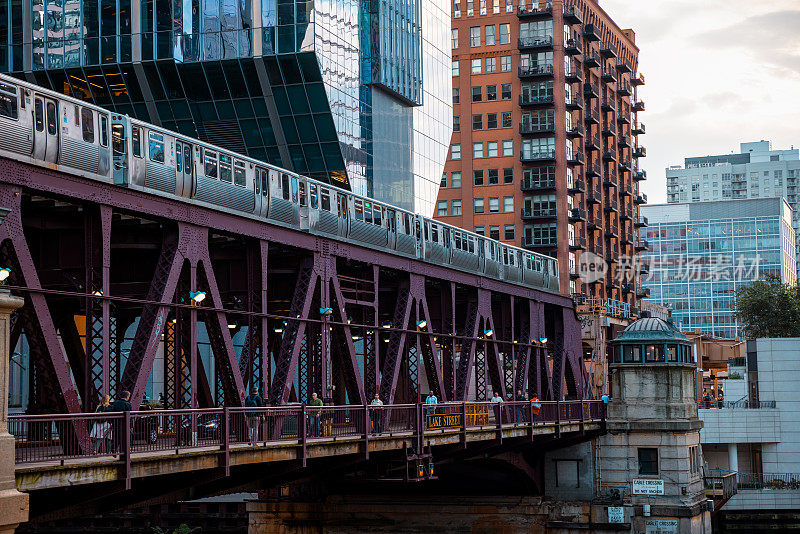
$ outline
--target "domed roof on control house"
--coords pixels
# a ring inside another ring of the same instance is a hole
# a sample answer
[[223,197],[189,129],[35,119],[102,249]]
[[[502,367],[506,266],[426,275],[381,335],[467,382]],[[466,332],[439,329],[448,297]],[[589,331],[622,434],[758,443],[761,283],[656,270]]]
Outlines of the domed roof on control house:
[[671,364],[694,365],[693,344],[675,326],[672,322],[653,317],[646,317],[635,321],[618,334],[616,338],[610,342],[610,363],[623,365],[630,364]]

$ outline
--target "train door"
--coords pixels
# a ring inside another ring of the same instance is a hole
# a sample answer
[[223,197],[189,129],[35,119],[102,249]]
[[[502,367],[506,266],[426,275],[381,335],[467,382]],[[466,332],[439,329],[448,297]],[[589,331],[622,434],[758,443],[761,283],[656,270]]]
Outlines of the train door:
[[128,139],[128,130],[127,117],[112,115],[111,122],[112,162],[113,180],[115,185],[127,185],[129,180],[128,173],[127,143]]
[[339,221],[339,233],[338,235],[343,237],[347,236],[349,231],[348,222],[349,217],[348,212],[348,201],[346,194],[342,193],[337,193],[337,210]]
[[36,94],[34,97],[33,116],[34,130],[34,137],[33,158],[53,163],[57,163],[59,144],[58,104],[55,100]]
[[254,178],[255,196],[255,208],[254,212],[257,216],[266,217],[268,212],[269,192],[269,172],[275,172],[273,171],[268,171],[264,169],[256,167],[255,180]]
[[396,248],[397,232],[397,215],[395,210],[387,208],[385,212],[386,221],[387,227],[388,242],[387,244],[388,248],[393,250]]
[[175,148],[176,176],[176,195],[191,198],[194,194],[195,190],[194,185],[194,176],[193,149],[192,145],[184,141],[176,140]]
[[423,228],[424,220],[421,216],[417,215],[415,217],[415,225],[414,229],[416,242],[416,252],[417,258],[421,259],[425,259],[425,241],[423,238]]

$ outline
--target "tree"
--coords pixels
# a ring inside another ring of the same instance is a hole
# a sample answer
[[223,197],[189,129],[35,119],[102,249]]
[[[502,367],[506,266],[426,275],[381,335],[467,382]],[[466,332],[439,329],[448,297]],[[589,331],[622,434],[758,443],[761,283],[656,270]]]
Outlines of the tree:
[[780,279],[773,275],[769,275],[766,280],[755,281],[748,285],[740,288],[737,292],[734,306],[735,314],[742,328],[744,336],[752,339],[766,337],[800,337],[800,287],[781,283]]

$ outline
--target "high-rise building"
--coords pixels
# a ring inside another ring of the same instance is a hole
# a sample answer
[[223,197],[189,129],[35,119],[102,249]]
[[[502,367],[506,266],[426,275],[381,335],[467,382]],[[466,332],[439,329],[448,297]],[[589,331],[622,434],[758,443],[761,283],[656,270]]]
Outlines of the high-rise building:
[[239,152],[426,214],[432,212],[451,133],[448,28],[450,11],[434,0],[337,0],[333,2],[290,0],[99,0],[0,0],[0,70],[94,103]]
[[[783,196],[793,208],[792,222],[796,235],[800,235],[800,202],[798,202],[798,182],[800,182],[800,150],[793,148],[786,150],[773,150],[771,142],[762,140],[755,142],[740,143],[740,153],[699,157],[687,157],[683,166],[672,166],[666,170],[667,184],[667,198],[669,203],[676,203],[775,197]],[[800,257],[800,240],[796,246],[797,253]]]
[[[637,117],[645,107],[636,94],[645,79],[637,74],[638,52],[633,31],[620,29],[595,0],[454,0],[452,25],[453,123],[454,132],[434,216],[442,221],[560,258],[562,293],[636,304],[638,300],[635,284],[622,284],[616,273],[620,259],[637,255],[638,205],[647,200],[639,192],[639,182],[647,177],[638,164],[645,151],[637,139],[646,130]],[[584,283],[579,277],[578,258],[589,250],[607,262],[607,275]]]
[[796,280],[795,232],[791,224],[792,209],[783,198],[769,198],[729,201],[651,205],[641,208],[642,216],[649,220],[643,243],[646,248],[641,257],[644,268],[642,282],[652,301],[671,308],[674,322],[683,331],[697,330],[722,338],[732,338],[740,334],[733,308],[736,292],[740,287],[770,275],[778,276],[784,283],[794,284]]

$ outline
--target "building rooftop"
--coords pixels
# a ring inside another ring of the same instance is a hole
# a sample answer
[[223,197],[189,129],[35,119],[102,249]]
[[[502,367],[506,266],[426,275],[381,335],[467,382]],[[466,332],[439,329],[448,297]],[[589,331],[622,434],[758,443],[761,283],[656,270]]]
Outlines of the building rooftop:
[[667,340],[684,341],[688,341],[685,335],[679,331],[673,323],[656,317],[647,317],[635,321],[618,334],[614,341],[621,342],[628,340],[639,342],[643,340],[662,341]]

